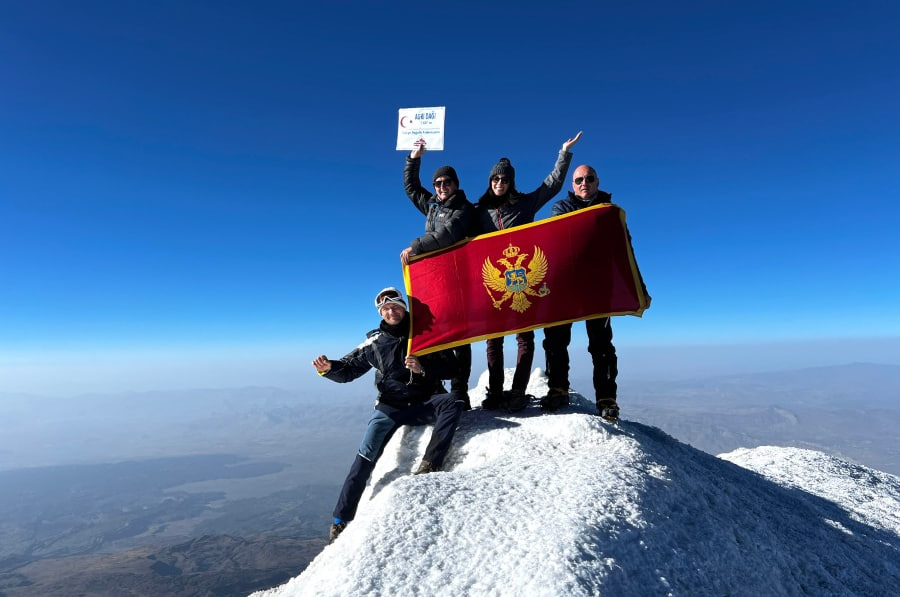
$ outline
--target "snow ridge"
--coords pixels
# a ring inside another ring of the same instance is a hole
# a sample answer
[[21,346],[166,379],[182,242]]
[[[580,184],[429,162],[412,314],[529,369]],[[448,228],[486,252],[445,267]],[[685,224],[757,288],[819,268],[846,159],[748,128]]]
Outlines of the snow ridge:
[[[430,427],[398,432],[377,466],[356,518],[338,540],[322,552],[301,575],[278,588],[255,593],[253,597],[350,596],[452,596],[735,595],[849,595],[900,594],[900,534],[897,523],[900,500],[898,478],[832,458],[781,448],[738,451],[725,457],[765,473],[770,463],[794,484],[776,481],[683,444],[656,428],[625,419],[615,426],[596,418],[592,401],[573,393],[572,406],[555,414],[542,414],[537,405],[513,414],[475,410],[465,413],[443,472],[411,476],[430,434]],[[546,378],[535,369],[528,390],[537,397],[546,393]],[[849,471],[866,489],[858,493],[860,483],[832,483],[836,475],[846,477]],[[473,390],[470,394],[476,405],[481,394]],[[486,372],[477,387],[486,386]]]

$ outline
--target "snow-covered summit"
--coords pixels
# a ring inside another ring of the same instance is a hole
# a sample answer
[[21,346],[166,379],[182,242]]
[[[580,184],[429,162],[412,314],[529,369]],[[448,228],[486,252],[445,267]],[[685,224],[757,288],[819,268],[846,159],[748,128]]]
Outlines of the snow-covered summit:
[[[297,577],[280,587],[257,593],[254,597],[347,596],[420,596],[769,595],[900,595],[900,479],[817,453],[772,447],[733,452],[725,457],[760,474],[684,445],[656,428],[629,420],[627,399],[623,401],[621,424],[612,425],[595,417],[592,401],[573,393],[572,406],[555,414],[542,414],[537,405],[513,414],[475,410],[465,413],[443,472],[412,477],[431,428],[408,429],[396,435],[376,468],[356,520]],[[528,389],[538,397],[546,392],[546,378],[536,369]],[[474,390],[470,395],[477,406],[480,394]],[[486,372],[477,387],[486,386]]]

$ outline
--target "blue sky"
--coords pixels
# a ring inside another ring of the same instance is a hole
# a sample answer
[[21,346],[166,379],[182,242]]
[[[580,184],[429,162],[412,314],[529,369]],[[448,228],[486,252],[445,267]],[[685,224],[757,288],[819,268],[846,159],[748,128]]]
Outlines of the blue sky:
[[153,366],[164,362],[182,370],[178,383],[216,385],[216,372],[248,371],[233,382],[261,384],[308,377],[315,354],[341,355],[378,322],[370,297],[383,286],[403,283],[397,254],[422,230],[424,218],[406,200],[402,186],[403,152],[394,151],[398,108],[447,106],[446,150],[425,155],[423,173],[451,163],[473,201],[486,189],[489,169],[502,155],[512,159],[520,188],[532,189],[548,174],[561,143],[582,129],[573,162],[594,164],[604,187],[626,211],[639,264],[654,300],[645,317],[616,320],[617,344],[649,346],[739,344],[900,337],[900,254],[895,231],[900,220],[900,70],[900,6],[888,1],[810,2],[461,3],[396,5],[362,2],[34,2],[6,3],[0,29],[0,391],[46,391],[48,375],[59,388],[103,388],[104,371],[120,370],[138,386],[165,385],[175,369]]

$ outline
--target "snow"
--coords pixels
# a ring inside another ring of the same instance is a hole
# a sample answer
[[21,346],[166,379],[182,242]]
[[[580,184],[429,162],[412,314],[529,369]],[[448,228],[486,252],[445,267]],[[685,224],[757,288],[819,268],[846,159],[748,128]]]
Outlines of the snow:
[[797,488],[838,504],[849,513],[852,518],[866,525],[883,528],[900,536],[900,484],[897,477],[837,458],[814,450],[767,446],[751,449],[742,448],[719,456],[745,468],[755,471],[784,486]]
[[[592,400],[573,392],[570,408],[544,415],[536,405],[516,414],[475,409],[464,414],[443,472],[411,476],[430,435],[430,428],[407,428],[395,436],[376,468],[357,516],[335,543],[325,548],[302,574],[278,588],[254,593],[252,597],[353,596],[440,596],[749,595],[900,595],[900,479],[816,452],[774,447],[739,450],[717,458],[677,441],[659,429],[628,420],[628,402],[621,403],[624,419],[615,426],[596,417]],[[546,379],[538,368],[532,375],[528,391],[538,397],[546,393]],[[487,384],[485,372],[470,395],[477,406]]]

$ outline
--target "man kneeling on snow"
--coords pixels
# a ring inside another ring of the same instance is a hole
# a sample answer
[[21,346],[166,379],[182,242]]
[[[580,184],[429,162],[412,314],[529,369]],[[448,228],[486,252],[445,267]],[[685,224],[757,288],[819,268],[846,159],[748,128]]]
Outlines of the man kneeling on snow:
[[358,504],[377,461],[395,431],[402,425],[434,425],[432,436],[416,474],[440,471],[464,407],[462,396],[446,392],[440,380],[453,378],[458,372],[458,364],[451,350],[442,351],[419,357],[407,355],[410,322],[406,304],[397,288],[389,287],[379,292],[375,299],[375,305],[383,320],[379,328],[368,333],[365,342],[338,361],[330,360],[323,354],[311,362],[320,375],[337,382],[349,382],[365,374],[372,368],[376,369],[375,384],[378,394],[375,409],[356,457],[345,481],[333,514],[334,520],[330,530],[330,540],[334,541],[355,516]]

